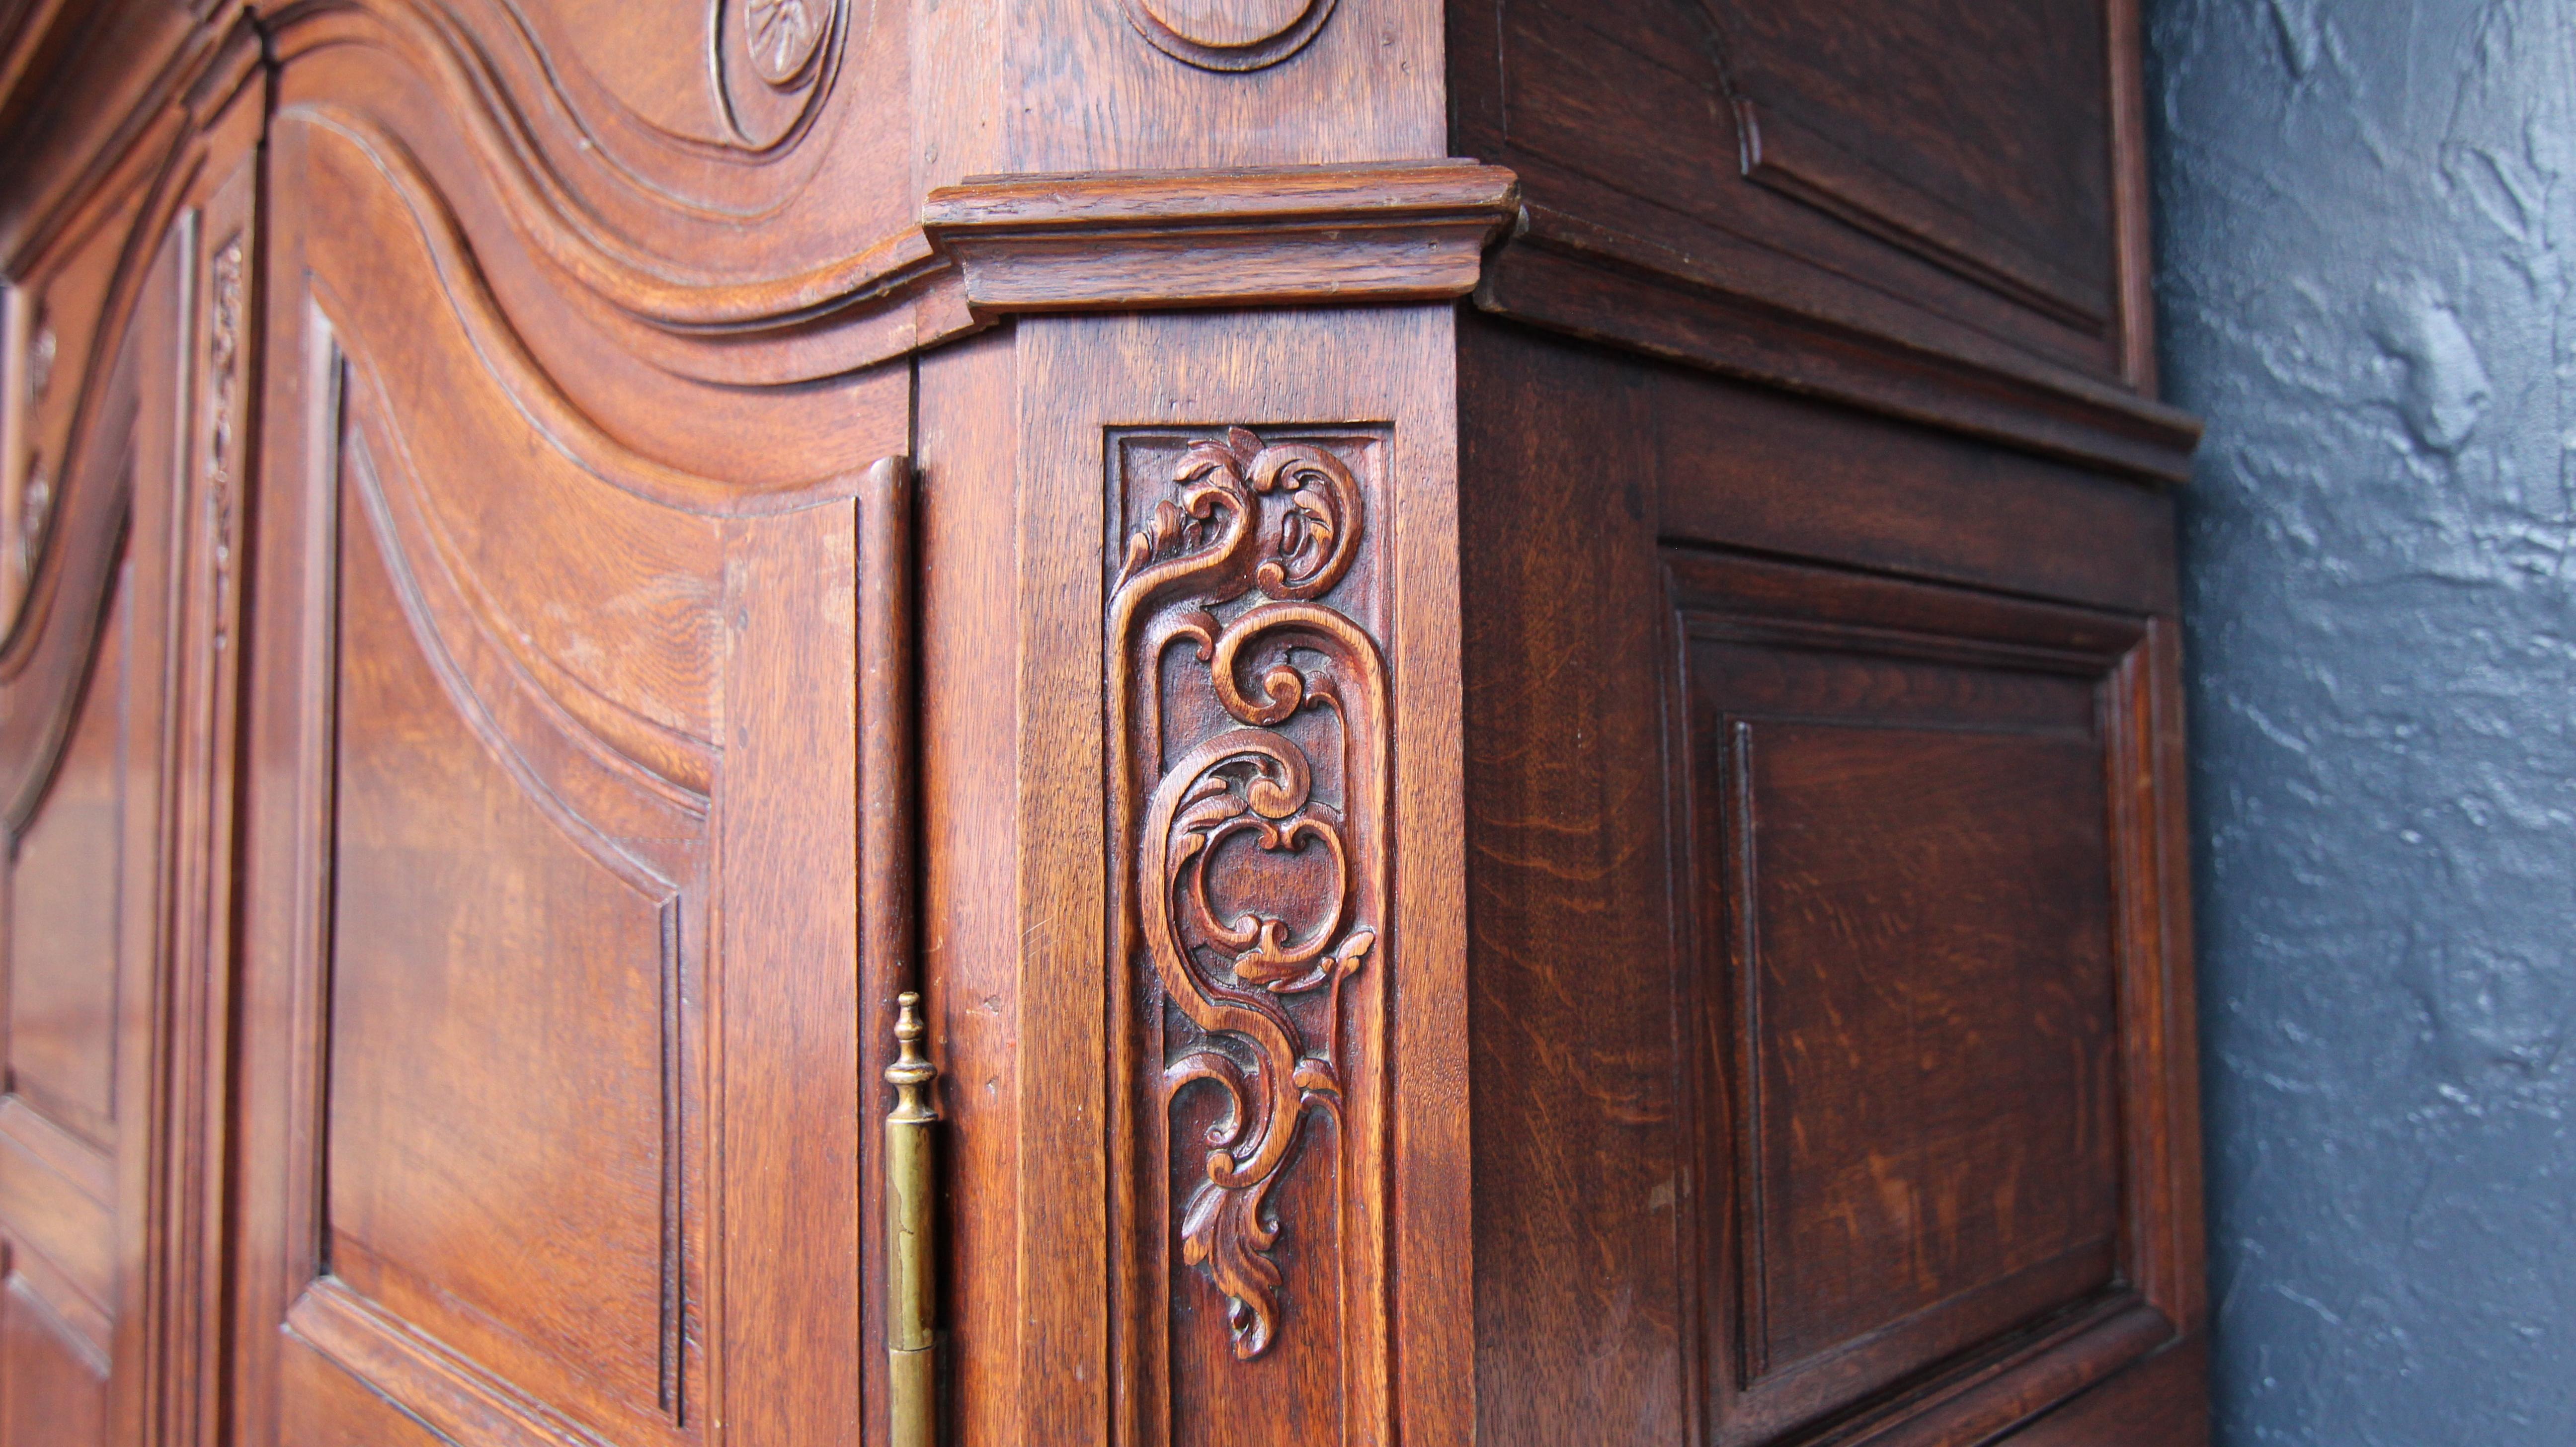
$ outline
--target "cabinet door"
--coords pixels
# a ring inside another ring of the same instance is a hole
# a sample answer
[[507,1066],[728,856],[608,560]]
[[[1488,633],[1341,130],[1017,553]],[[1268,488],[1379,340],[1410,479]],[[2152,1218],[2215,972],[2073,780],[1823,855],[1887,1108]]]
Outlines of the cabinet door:
[[[7,770],[5,1095],[0,1102],[0,1441],[18,1447],[104,1443],[127,1314],[119,1277],[122,1160],[147,1139],[148,1119],[118,1062],[147,1053],[119,1006],[147,982],[130,976],[120,928],[150,907],[128,895],[150,850],[127,848],[134,824],[149,830],[157,777],[151,599],[158,528],[137,543],[129,531],[139,337],[115,334],[100,313],[120,242],[140,223],[141,197],[128,197],[61,258],[11,288],[8,384],[14,395],[7,539],[13,618],[0,663],[0,718]],[[128,419],[128,425],[75,425],[82,401]],[[107,374],[94,400],[78,396],[94,356]],[[153,291],[166,291],[172,269],[166,256],[152,270]]]
[[555,387],[489,290],[481,254],[401,127],[403,94],[351,46],[290,65],[271,139],[270,367],[251,650],[246,816],[240,1437],[245,1443],[844,1443],[857,1439],[861,1385],[853,487],[846,473],[807,488],[753,493],[664,464],[611,438]]
[[208,1294],[207,1043],[206,827],[217,748],[210,743],[223,597],[215,554],[228,517],[247,349],[243,268],[253,242],[258,86],[238,62],[204,87],[207,126],[162,126],[52,220],[51,237],[7,290],[0,490],[0,826],[7,846],[0,860],[0,1445],[78,1447],[195,1441]]

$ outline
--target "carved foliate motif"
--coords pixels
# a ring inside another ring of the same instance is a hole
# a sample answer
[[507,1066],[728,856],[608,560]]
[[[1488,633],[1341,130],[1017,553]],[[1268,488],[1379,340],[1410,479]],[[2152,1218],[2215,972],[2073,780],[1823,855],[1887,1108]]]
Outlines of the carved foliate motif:
[[[1170,475],[1170,489],[1126,539],[1109,609],[1122,948],[1161,1045],[1144,1086],[1155,1111],[1144,1132],[1166,1162],[1202,1151],[1173,1192],[1180,1254],[1226,1296],[1232,1352],[1245,1360],[1267,1351],[1279,1333],[1282,1274],[1272,1251],[1284,1229],[1272,1196],[1291,1169],[1324,1171],[1337,1191],[1350,1154],[1345,1109],[1349,1082],[1380,1053],[1346,1011],[1345,986],[1365,969],[1381,970],[1387,902],[1388,710],[1385,660],[1368,630],[1333,600],[1359,554],[1366,527],[1362,494],[1348,462],[1323,442],[1268,442],[1237,427],[1187,444]],[[1329,1121],[1331,1146],[1299,1149],[1313,1115]]]
[[1321,29],[1335,8],[1335,0],[1125,0],[1125,10],[1132,26],[1155,47],[1174,58],[1201,69],[1224,72],[1250,71],[1276,64],[1299,52]]
[[[244,304],[244,261],[242,241],[236,237],[217,252],[210,266],[209,385],[210,422],[206,453],[206,484],[212,566],[218,598],[230,587],[237,455],[236,418],[241,363],[241,333]],[[219,650],[229,642],[219,622],[213,642]]]

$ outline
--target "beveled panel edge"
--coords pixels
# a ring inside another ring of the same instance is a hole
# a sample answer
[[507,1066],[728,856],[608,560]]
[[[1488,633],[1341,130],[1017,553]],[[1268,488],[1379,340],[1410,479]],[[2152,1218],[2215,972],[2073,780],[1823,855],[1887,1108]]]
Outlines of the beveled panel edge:
[[117,1224],[112,1208],[89,1194],[85,1182],[12,1136],[0,1138],[0,1233],[19,1242],[18,1258],[39,1258],[102,1314],[118,1299]]
[[1725,273],[1645,239],[1619,233],[1544,206],[1528,205],[1523,223],[1488,259],[1473,297],[1479,309],[1506,319],[1753,382],[1848,404],[2154,484],[2187,482],[2202,429],[2198,418],[2150,397],[2047,364],[2000,343],[1963,334],[1936,339],[1893,336],[1834,317],[1800,312],[1745,288]]
[[44,1324],[96,1379],[106,1381],[112,1372],[116,1320],[81,1295],[79,1290],[37,1254],[19,1249],[9,1255],[7,1272],[0,1286],[43,1315]]
[[1804,1439],[1802,1447],[1950,1447],[1954,1444],[1987,1442],[2068,1399],[2179,1338],[2179,1328],[2161,1312],[2124,1290],[2068,1312],[1964,1369],[1945,1373],[1927,1391],[1891,1400],[1848,1424]]
[[1519,216],[1519,181],[1509,170],[1456,158],[1432,162],[982,177],[930,192],[921,214],[929,238],[962,269],[968,303],[982,321],[1007,313],[1433,301],[1465,296],[1477,287],[1485,248]]
[[112,1155],[85,1141],[51,1119],[18,1092],[0,1096],[0,1139],[23,1150],[32,1158],[79,1186],[85,1195],[104,1208],[112,1208],[115,1194],[114,1161]]
[[606,1447],[608,1440],[564,1418],[503,1381],[405,1325],[329,1276],[314,1281],[291,1306],[283,1326],[286,1333],[451,1441],[487,1447]]

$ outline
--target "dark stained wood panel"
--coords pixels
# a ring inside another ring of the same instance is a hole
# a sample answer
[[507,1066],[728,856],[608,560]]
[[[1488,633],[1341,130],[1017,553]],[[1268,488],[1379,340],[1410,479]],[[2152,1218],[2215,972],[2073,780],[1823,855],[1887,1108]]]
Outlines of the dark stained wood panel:
[[2176,997],[2159,897],[2172,776],[2144,724],[2166,694],[2167,503],[2149,492],[1913,429],[1485,323],[1462,330],[1463,475],[1477,479],[1461,550],[1466,640],[1480,1439],[1534,1445],[1590,1436],[1735,1444],[1977,1441],[2006,1430],[2180,1337],[2197,1308],[2171,1245],[2182,1216],[2163,1143],[2188,1080],[2168,1036]]
[[2079,328],[2097,328],[2110,316],[2113,262],[2110,171],[2111,105],[2103,8],[2092,0],[1868,0],[1825,8],[1756,0],[1702,0],[1715,23],[1718,52],[1737,115],[1742,174]]
[[[1700,1145],[1714,1179],[1731,1178],[1735,1202],[1709,1249],[1728,1346],[1711,1368],[1720,1441],[1760,1442],[2115,1285],[2120,1216],[2113,857],[2100,691],[2106,659],[2014,653],[1987,641],[1885,632],[1898,618],[1794,628],[1735,614],[1693,584],[1735,570],[1680,557],[1691,706],[1693,811],[1702,828],[1703,958],[1717,1075]],[[1809,591],[1822,612],[1840,611],[1834,575],[1749,569],[1753,592]],[[1845,585],[1885,607],[1903,597],[1893,584]]]
[[2129,0],[2010,0],[1991,6],[1900,0],[1822,7],[1739,0],[1502,0],[1449,7],[1455,148],[1520,174],[1528,221],[1489,266],[1478,304],[1541,325],[2157,476],[2182,476],[2191,423],[2153,401],[2149,308],[2144,289],[2143,125],[2134,78],[2137,17]]
[[[1715,259],[1747,244],[1762,250],[1777,302],[1814,305],[1836,290],[1862,311],[1911,304],[2025,347],[2103,365],[2097,343],[2113,313],[2114,257],[2107,41],[2100,0],[2020,0],[1988,7],[1896,0],[1828,10],[1736,0],[1624,0],[1585,6],[1513,0],[1501,8],[1499,97],[1504,165],[1525,153],[1550,163],[1532,175],[1532,200],[1617,227],[1677,251]],[[1582,198],[1595,186],[1626,199],[1605,212]],[[1581,185],[1548,184],[1557,167]]]
[[1898,1328],[1952,1348],[2109,1282],[2118,1223],[2113,1121],[2109,880],[2099,747],[2090,739],[1805,721],[1753,722],[1738,717],[1724,739],[1738,796],[1733,911],[1742,922],[1739,1045],[1749,1067],[1752,1207],[1757,1376],[1777,1375]]
[[[2128,619],[1823,569],[1676,550],[1667,554],[1687,677],[1690,811],[1695,823],[1703,1056],[1697,1147],[1705,1177],[1724,1190],[1703,1220],[1712,1441],[1753,1444],[1844,1416],[1897,1421],[1915,1410],[1889,1390],[1939,1395],[2058,1319],[2106,1319],[2135,1301],[2120,1254],[2135,1158],[2124,1153],[2120,889],[2136,826],[2113,807],[2108,782],[2133,766],[2122,727],[2143,627]],[[2114,1355],[2088,1360],[2079,1380],[2120,1365]],[[2011,1369],[2039,1373],[2057,1346]]]

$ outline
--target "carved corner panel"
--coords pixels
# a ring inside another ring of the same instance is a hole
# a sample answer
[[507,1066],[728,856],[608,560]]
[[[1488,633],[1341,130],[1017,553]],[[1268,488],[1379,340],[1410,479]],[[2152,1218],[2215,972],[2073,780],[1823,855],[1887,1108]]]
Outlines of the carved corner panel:
[[1392,768],[1385,612],[1374,507],[1383,503],[1385,433],[1367,429],[1235,428],[1115,430],[1107,441],[1113,503],[1108,610],[1110,801],[1119,1028],[1134,1032],[1128,1099],[1136,1164],[1119,1177],[1132,1190],[1140,1299],[1119,1315],[1141,1335],[1142,1441],[1369,1440],[1373,1430],[1338,1418],[1376,1397],[1385,1338]]
[[2156,916],[2154,762],[2139,713],[2152,632],[2142,619],[1677,548],[1665,554],[1675,605],[1687,777],[1676,810],[1694,821],[1699,1034],[1694,1172],[1711,1187],[1699,1223],[1704,1408],[1713,1444],[1875,1440],[1883,1431],[1982,1440],[2175,1339],[2188,1313],[2178,1303],[2158,1190],[2167,1073],[2158,1055],[2167,965]]

